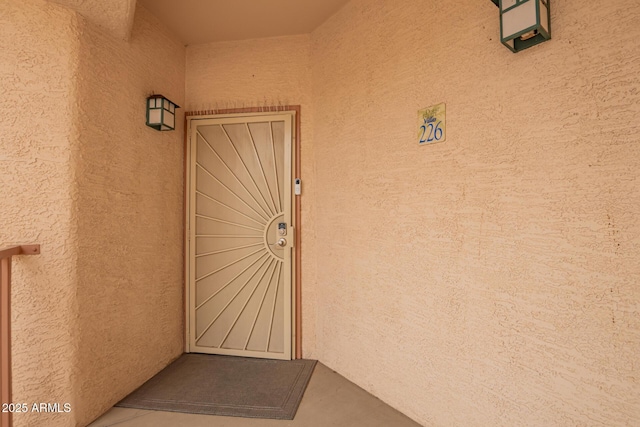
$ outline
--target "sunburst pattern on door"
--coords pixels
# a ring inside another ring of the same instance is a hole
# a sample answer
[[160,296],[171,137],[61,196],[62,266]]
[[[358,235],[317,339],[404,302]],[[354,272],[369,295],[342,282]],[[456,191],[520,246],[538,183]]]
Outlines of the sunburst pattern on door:
[[191,194],[192,275],[191,282],[191,343],[193,350],[213,353],[289,359],[291,355],[291,245],[278,246],[278,229],[283,223],[288,231],[291,225],[291,117],[281,115],[202,120],[192,125]]

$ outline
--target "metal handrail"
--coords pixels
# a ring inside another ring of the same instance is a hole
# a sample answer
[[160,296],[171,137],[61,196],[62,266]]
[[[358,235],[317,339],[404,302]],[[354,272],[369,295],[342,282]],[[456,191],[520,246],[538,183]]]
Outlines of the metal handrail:
[[[10,310],[11,306],[11,257],[19,255],[35,255],[40,254],[40,245],[24,245],[16,246],[0,249],[0,404],[12,404],[11,370],[11,314]],[[9,410],[0,412],[0,427],[12,427],[12,415],[11,408],[6,408]]]

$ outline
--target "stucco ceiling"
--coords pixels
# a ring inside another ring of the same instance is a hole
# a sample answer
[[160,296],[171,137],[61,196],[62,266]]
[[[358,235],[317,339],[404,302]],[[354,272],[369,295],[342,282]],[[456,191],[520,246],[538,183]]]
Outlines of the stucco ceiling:
[[163,22],[184,43],[188,45],[218,41],[238,40],[309,33],[340,9],[349,0],[137,0]]

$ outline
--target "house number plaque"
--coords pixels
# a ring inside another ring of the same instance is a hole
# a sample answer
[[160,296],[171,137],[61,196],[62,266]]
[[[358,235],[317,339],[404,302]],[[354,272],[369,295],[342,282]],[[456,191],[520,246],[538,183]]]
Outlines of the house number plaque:
[[441,103],[418,111],[418,141],[419,145],[425,145],[440,142],[444,142],[446,138],[445,115],[445,104]]

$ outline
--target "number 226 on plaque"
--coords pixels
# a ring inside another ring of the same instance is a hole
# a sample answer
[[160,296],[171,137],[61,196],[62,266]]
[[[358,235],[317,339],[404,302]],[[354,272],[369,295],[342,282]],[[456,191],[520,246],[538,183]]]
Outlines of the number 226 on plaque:
[[440,142],[444,142],[446,138],[445,117],[445,104],[441,103],[418,111],[418,141],[419,145],[425,145]]

